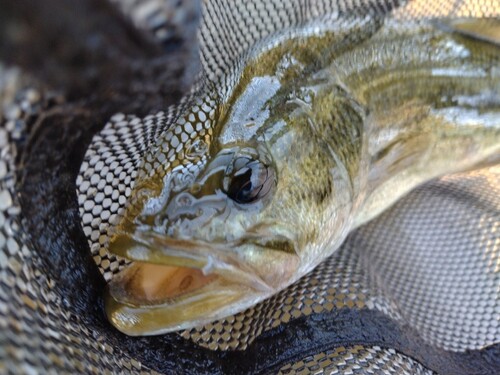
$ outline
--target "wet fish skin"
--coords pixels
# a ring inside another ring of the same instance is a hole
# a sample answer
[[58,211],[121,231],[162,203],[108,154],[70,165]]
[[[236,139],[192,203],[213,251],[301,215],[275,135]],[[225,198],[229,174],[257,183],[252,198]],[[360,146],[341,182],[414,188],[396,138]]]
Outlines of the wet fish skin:
[[[490,41],[441,30],[431,23],[387,21],[383,24],[375,22],[352,23],[353,27],[299,36],[269,48],[249,61],[236,85],[227,96],[210,94],[218,106],[212,115],[210,128],[177,147],[180,151],[154,170],[144,170],[135,187],[135,193],[121,223],[116,229],[110,245],[110,251],[136,261],[134,272],[125,270],[111,282],[107,296],[107,314],[113,324],[128,335],[156,334],[194,326],[238,312],[290,285],[337,249],[351,230],[374,217],[418,184],[443,174],[472,168],[485,161],[496,162],[500,151],[500,47]],[[147,271],[140,277],[136,270],[147,270],[147,263],[203,270],[191,276],[200,287],[149,303],[142,298],[149,289]],[[151,161],[170,150],[160,144],[151,153]],[[174,129],[162,139],[171,149]],[[256,198],[247,203],[238,201],[239,193]],[[191,112],[177,122],[180,127],[187,126]]]

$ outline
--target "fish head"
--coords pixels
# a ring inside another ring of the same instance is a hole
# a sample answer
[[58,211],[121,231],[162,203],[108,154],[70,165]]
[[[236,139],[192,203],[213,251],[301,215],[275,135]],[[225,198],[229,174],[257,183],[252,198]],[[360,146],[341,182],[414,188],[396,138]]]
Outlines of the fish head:
[[[214,133],[207,136],[189,136],[181,151],[163,164],[168,166],[161,179],[154,170],[138,178],[132,199],[110,242],[109,251],[135,262],[115,276],[108,286],[106,310],[109,319],[118,329],[130,335],[150,335],[193,327],[242,311],[291,284],[330,254],[346,235],[353,202],[352,178],[344,164],[343,154],[332,150],[335,134],[327,134],[326,124],[344,119],[323,118],[317,113],[330,113],[330,106],[339,105],[331,94],[320,95],[314,80],[311,90],[296,90],[294,86],[286,87],[276,75],[262,75],[248,80],[226,112],[214,115]],[[175,128],[163,138],[171,140],[176,132]],[[345,137],[346,130],[339,127],[339,135]],[[187,120],[182,120],[178,126],[182,126]]]

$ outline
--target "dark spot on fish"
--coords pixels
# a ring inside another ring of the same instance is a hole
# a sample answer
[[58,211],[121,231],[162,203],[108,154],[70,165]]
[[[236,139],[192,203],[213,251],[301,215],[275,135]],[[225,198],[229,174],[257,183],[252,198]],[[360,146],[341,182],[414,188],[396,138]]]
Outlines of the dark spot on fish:
[[328,201],[328,198],[330,198],[332,194],[333,187],[331,178],[328,178],[325,182],[326,184],[318,186],[318,189],[314,190],[312,193],[314,197],[316,203],[321,204]]

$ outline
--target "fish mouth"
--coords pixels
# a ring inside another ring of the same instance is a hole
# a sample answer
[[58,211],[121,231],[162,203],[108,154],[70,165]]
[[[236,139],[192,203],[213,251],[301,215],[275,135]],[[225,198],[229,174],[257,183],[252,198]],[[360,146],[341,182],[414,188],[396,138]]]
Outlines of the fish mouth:
[[[109,250],[113,253],[134,261],[131,265],[118,273],[108,285],[105,297],[105,308],[107,316],[114,326],[122,332],[132,336],[160,334],[201,325],[238,312],[273,294],[276,288],[260,276],[258,271],[244,262],[233,252],[224,247],[197,241],[173,239],[156,233],[117,233],[111,241]],[[256,243],[249,245],[256,248],[263,246]],[[296,261],[292,261],[295,267]]]

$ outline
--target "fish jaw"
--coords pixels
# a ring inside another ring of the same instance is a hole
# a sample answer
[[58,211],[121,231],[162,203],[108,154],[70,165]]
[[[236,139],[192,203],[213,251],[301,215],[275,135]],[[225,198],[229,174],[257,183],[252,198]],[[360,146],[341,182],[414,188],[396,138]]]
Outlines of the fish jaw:
[[[112,243],[111,250],[136,262],[119,272],[108,285],[105,296],[105,311],[110,322],[120,331],[130,336],[155,335],[198,326],[239,312],[274,294],[285,287],[296,278],[300,263],[298,255],[281,251],[263,248],[257,244],[246,243],[231,249],[218,248],[212,245],[198,242],[171,239],[149,234],[139,235],[120,234]],[[241,258],[234,254],[243,254]],[[144,236],[149,239],[145,243]]]
[[[123,281],[128,279],[126,275],[122,280],[110,283],[105,296],[105,312],[110,322],[120,331],[131,336],[156,335],[189,328],[207,323],[235,313],[252,305],[272,294],[257,291],[242,284],[228,283],[216,276],[205,277],[207,284],[193,292],[189,292],[184,295],[158,302],[154,304],[141,303],[136,301],[132,302],[120,299],[131,291],[126,287],[128,283]],[[141,269],[150,270],[143,262],[133,265],[133,270]],[[141,281],[136,279],[135,283],[141,288]],[[166,272],[168,266],[160,266]],[[195,270],[186,268],[187,272]],[[145,284],[148,280],[143,280]]]

